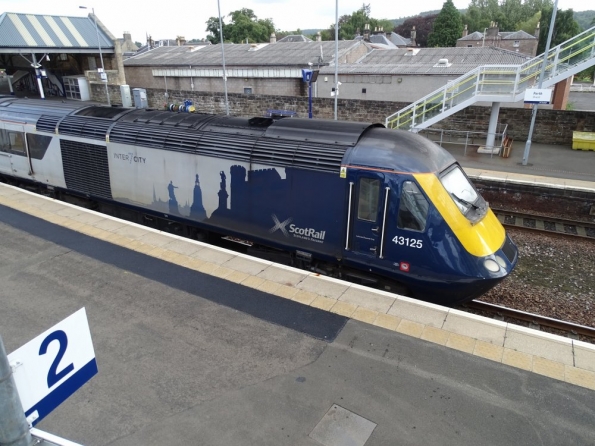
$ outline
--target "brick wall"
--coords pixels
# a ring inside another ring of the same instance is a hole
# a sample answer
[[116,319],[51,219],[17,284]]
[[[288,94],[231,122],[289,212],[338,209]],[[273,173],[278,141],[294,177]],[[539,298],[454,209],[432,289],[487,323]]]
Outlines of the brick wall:
[[[572,145],[572,131],[595,132],[595,112],[539,109],[532,141],[538,143]],[[229,93],[228,98],[231,115],[260,116],[268,109],[280,109],[296,111],[301,117],[308,116],[308,98],[303,96],[287,96],[249,95]],[[338,119],[368,122],[384,122],[386,117],[409,104],[384,101],[375,101],[338,99]],[[440,122],[436,127],[483,132],[487,131],[491,111],[491,107],[471,106]],[[225,113],[225,99],[222,93],[169,90],[169,103],[181,103],[186,99],[192,100],[198,112],[209,113]],[[531,120],[531,109],[519,108],[500,108],[499,123],[508,124],[508,134],[516,140],[526,140]],[[315,118],[334,119],[334,98],[313,98],[313,114]],[[147,89],[149,107],[163,109],[166,102],[163,89]],[[105,90],[103,85],[91,84],[92,100],[105,103]],[[112,104],[121,104],[120,91],[118,86],[110,86],[110,96]]]

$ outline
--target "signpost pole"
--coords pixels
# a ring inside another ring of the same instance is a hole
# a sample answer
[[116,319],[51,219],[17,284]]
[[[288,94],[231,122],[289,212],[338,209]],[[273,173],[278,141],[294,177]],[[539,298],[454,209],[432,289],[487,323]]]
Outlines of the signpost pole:
[[32,439],[14,379],[11,367],[2,341],[2,337],[0,335],[0,446],[8,445],[13,446],[30,446],[32,443]]
[[[544,52],[544,59],[539,78],[538,87],[541,90],[547,62],[547,59],[550,47],[550,43],[552,38],[556,15],[557,13],[557,8],[558,0],[555,0],[552,13],[546,46]],[[528,136],[523,156],[522,163],[523,167],[527,165],[532,141],[531,140],[534,129],[537,111],[538,109],[538,103],[533,105],[531,122]]]

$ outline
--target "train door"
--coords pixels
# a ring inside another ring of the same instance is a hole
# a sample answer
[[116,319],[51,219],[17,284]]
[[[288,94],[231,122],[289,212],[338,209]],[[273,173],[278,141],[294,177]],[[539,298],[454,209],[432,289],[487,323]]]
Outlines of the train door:
[[383,173],[354,171],[350,178],[351,192],[350,223],[351,227],[348,248],[356,254],[366,256],[369,260],[377,258],[380,253],[385,197],[385,179]]
[[22,125],[4,123],[0,130],[1,136],[0,168],[4,172],[19,177],[26,178],[31,175],[31,167],[26,142],[24,128]]

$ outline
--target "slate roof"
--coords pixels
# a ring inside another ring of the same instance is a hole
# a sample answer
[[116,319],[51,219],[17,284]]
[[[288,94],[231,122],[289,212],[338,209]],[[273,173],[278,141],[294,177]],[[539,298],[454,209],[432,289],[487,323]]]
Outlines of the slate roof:
[[[373,50],[357,63],[353,64],[339,64],[339,73],[344,74],[404,74],[451,75],[462,75],[482,65],[519,65],[532,58],[518,53],[498,48],[488,47],[476,48],[450,47],[448,48],[416,48],[417,54],[413,56],[407,49],[379,50]],[[440,59],[448,59],[449,66],[435,67]],[[324,66],[319,73],[328,74],[334,70]]]
[[534,36],[522,30],[514,32],[501,32],[499,33],[502,39],[505,40],[518,40],[529,39],[536,40],[538,39]]
[[[98,50],[98,39],[94,21],[91,14],[87,17],[54,16],[50,15],[11,13],[1,13],[0,18],[0,52],[6,53],[20,50],[29,51],[36,49],[46,52],[72,52],[78,50]],[[106,34],[98,22],[99,39],[102,51],[110,54],[114,51],[113,36]]]
[[407,38],[404,37],[394,32],[391,32],[390,37],[390,41],[397,46],[406,46],[411,44],[411,39]]
[[278,42],[312,42],[313,40],[303,35],[289,35],[276,41]]
[[[520,30],[521,31],[509,32],[498,32],[499,37],[503,40],[523,40],[527,39],[536,40],[536,37],[524,31]],[[470,40],[475,41],[482,40],[484,37],[483,33],[476,31],[472,33],[458,39],[460,41],[465,41]],[[486,36],[486,40],[493,40],[493,36]]]
[[[322,42],[295,42],[251,44],[224,44],[226,66],[256,67],[267,66],[288,66],[305,65],[310,61],[315,67],[319,64],[326,65],[334,60],[335,42],[330,41]],[[124,61],[125,67],[138,66],[182,66],[186,67],[190,65],[200,67],[221,66],[221,45],[188,46],[160,47],[132,57]],[[363,43],[352,41],[339,41],[339,57],[352,48]]]

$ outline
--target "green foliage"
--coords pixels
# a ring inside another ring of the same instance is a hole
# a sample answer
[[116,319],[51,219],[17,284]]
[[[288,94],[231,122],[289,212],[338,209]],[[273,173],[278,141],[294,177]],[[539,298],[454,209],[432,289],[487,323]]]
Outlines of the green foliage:
[[535,25],[531,30],[528,22],[535,23],[536,26],[535,14],[539,12],[545,7],[553,4],[552,0],[472,0],[463,18],[463,23],[468,25],[469,34],[476,31],[483,32],[493,22],[497,23],[500,31],[516,31],[522,29],[531,34],[534,34]]
[[434,21],[433,30],[428,37],[428,47],[455,47],[457,40],[462,36],[463,24],[462,26],[461,16],[451,0],[446,0],[441,11]]
[[396,33],[406,38],[411,38],[411,31],[414,26],[416,30],[416,42],[419,47],[427,47],[427,41],[429,33],[432,31],[434,22],[438,14],[433,15],[421,16],[421,15],[413,17],[407,19],[401,24],[394,29]]
[[595,10],[587,10],[589,11],[574,12],[574,18],[580,26],[581,30],[585,30],[595,26]]
[[[392,21],[385,19],[377,19],[370,17],[371,9],[369,4],[363,4],[361,8],[351,14],[339,17],[339,40],[352,40],[357,35],[358,31],[362,36],[366,24],[369,25],[370,31],[381,28],[386,32],[391,32],[394,27]],[[333,22],[327,30],[321,30],[321,36],[322,40],[334,40],[335,36],[335,25]]]
[[[227,24],[222,20],[223,28],[223,37],[226,42],[241,43],[268,42],[275,29],[274,24],[271,19],[258,19],[252,10],[247,8],[243,8],[240,10],[234,11],[227,16],[231,18],[231,23]],[[219,21],[218,17],[212,17],[206,22],[207,26],[206,31],[208,31],[207,40],[214,44],[220,43],[219,25]]]
[[536,13],[532,16],[532,17],[525,21],[521,22],[517,24],[517,30],[522,30],[528,33],[529,34],[534,35],[537,25],[540,21],[541,15],[541,11],[540,11]]
[[[572,8],[567,10],[558,10],[556,16],[550,47],[551,48],[558,45],[580,33],[580,27],[573,17],[573,12]],[[546,44],[553,11],[553,8],[544,8],[542,11],[540,23],[540,33],[537,54],[541,54],[544,52]]]

